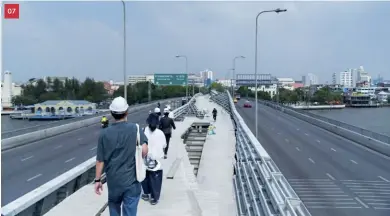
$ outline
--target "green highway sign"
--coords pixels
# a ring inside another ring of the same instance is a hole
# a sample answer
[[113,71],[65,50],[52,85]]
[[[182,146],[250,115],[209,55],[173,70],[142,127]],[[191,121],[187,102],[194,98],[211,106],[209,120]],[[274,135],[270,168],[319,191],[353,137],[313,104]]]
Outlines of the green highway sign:
[[154,84],[159,85],[180,85],[184,86],[187,85],[188,78],[187,74],[154,74]]

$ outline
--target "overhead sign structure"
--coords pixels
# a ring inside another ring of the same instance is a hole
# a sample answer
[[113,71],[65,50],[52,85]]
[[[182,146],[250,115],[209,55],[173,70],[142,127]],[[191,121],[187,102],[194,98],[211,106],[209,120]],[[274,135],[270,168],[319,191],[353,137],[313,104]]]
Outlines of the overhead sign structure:
[[[236,85],[239,86],[245,86],[254,87],[255,85],[255,75],[253,74],[237,74],[236,77]],[[269,85],[276,84],[278,83],[276,78],[272,77],[271,74],[257,74],[257,81],[258,85]]]
[[187,74],[154,74],[154,83],[157,85],[178,85],[183,86],[187,85],[188,81],[188,77]]

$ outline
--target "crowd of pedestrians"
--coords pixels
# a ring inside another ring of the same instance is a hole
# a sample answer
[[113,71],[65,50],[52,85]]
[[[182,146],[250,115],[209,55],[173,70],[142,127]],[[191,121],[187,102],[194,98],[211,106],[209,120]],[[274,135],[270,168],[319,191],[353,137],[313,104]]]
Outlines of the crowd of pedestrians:
[[[98,142],[96,164],[95,193],[99,195],[103,189],[101,180],[102,172],[106,173],[106,178],[108,190],[108,204],[110,216],[117,216],[121,215],[121,210],[123,216],[136,216],[138,203],[140,198],[154,205],[158,204],[161,192],[164,166],[163,167],[164,159],[167,159],[170,139],[172,135],[172,129],[176,129],[169,105],[163,111],[163,116],[161,116],[160,103],[148,116],[146,121],[147,125],[142,131],[138,124],[127,122],[128,108],[127,101],[122,97],[117,97],[112,102],[110,106],[111,114],[115,121],[108,127],[101,131]],[[137,163],[139,156],[144,163]]]

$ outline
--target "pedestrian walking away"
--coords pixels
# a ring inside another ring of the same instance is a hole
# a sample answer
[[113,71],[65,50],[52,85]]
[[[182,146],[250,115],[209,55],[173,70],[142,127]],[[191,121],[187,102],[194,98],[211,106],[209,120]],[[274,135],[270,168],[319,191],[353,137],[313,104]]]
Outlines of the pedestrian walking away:
[[145,135],[148,139],[148,147],[149,151],[145,159],[145,163],[147,168],[146,173],[146,177],[142,184],[143,193],[141,198],[146,201],[150,201],[151,205],[155,205],[159,202],[161,192],[163,175],[163,167],[161,161],[164,155],[163,149],[167,146],[164,137],[164,133],[159,129],[157,127],[159,121],[158,116],[152,116],[150,119],[149,124],[144,130]]
[[175,131],[176,127],[173,119],[169,117],[169,110],[170,109],[166,108],[164,110],[164,115],[160,120],[160,129],[163,131],[165,138],[167,144],[165,149],[164,150],[164,159],[167,159],[167,157],[169,146],[170,139],[172,135],[172,127]]
[[138,204],[141,193],[141,183],[137,180],[135,155],[136,155],[137,136],[139,132],[140,145],[142,143],[142,156],[146,157],[148,150],[148,141],[143,131],[138,129],[136,124],[127,122],[128,106],[127,101],[122,97],[117,97],[112,102],[109,108],[115,121],[111,126],[102,131],[99,137],[97,149],[96,164],[95,193],[100,195],[103,189],[101,181],[101,176],[103,172],[103,167],[106,174],[107,185],[108,189],[108,204],[110,216],[120,216],[122,211],[124,216],[136,216]]
[[216,121],[217,115],[217,111],[215,107],[212,112],[214,121]]

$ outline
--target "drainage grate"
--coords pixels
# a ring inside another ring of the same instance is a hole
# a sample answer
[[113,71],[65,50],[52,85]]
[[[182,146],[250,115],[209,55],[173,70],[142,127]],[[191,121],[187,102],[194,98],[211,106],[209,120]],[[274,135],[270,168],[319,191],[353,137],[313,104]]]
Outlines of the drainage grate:
[[194,167],[194,175],[197,176],[199,165],[203,150],[203,147],[206,140],[208,129],[210,123],[196,123],[196,122],[192,124],[182,136],[183,142],[186,146],[186,151],[187,151],[190,162]]

